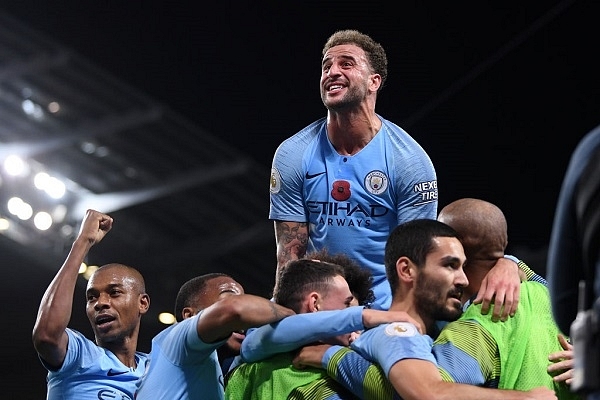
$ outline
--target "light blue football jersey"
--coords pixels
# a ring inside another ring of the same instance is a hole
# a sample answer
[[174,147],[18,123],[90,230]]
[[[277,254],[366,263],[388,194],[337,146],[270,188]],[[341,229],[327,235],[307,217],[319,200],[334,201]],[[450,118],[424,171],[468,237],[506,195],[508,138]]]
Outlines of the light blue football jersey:
[[400,223],[419,218],[436,219],[438,202],[437,178],[433,164],[425,151],[410,135],[397,125],[379,116],[382,122],[382,128],[361,151],[351,157],[338,154],[327,137],[326,117],[316,121],[280,144],[273,159],[270,182],[270,206],[269,219],[274,220],[304,222],[309,224],[308,252],[326,247],[330,253],[344,253],[372,272],[374,280],[375,308],[388,309],[391,302],[391,290],[386,278],[384,263],[384,250],[389,233]]

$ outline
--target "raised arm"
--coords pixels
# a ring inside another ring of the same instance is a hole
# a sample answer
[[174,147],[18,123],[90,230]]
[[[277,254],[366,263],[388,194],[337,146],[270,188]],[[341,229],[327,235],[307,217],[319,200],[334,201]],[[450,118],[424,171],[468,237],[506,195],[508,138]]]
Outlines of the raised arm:
[[66,353],[68,341],[66,330],[71,317],[74,293],[80,267],[91,247],[102,240],[112,227],[113,219],[109,216],[94,210],[87,210],[78,235],[74,242],[66,259],[43,295],[39,308],[32,336],[34,346],[39,355],[48,365],[57,368],[63,363]]

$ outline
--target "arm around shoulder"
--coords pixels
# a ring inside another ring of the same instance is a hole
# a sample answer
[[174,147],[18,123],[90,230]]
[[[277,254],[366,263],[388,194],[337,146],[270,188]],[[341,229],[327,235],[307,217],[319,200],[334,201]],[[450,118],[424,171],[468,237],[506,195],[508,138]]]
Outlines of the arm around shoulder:
[[223,298],[204,310],[198,320],[197,331],[199,336],[204,342],[209,343],[224,339],[233,332],[276,322],[284,318],[295,314],[293,310],[287,308],[277,304],[263,297],[247,294],[241,295],[233,295]]
[[482,304],[481,310],[483,314],[487,314],[492,303],[494,304],[493,313],[493,321],[506,320],[509,316],[513,316],[517,310],[520,293],[520,286],[521,280],[520,271],[517,264],[513,259],[506,257],[501,257],[497,261],[493,268],[488,272],[482,281],[476,297],[473,302],[476,304]]

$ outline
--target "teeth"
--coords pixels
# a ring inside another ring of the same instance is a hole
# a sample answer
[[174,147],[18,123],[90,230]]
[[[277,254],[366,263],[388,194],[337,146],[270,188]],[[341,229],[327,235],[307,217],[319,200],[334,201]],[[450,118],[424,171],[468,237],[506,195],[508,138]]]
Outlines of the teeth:
[[341,85],[334,85],[330,87],[329,90],[333,90],[338,89],[342,87]]

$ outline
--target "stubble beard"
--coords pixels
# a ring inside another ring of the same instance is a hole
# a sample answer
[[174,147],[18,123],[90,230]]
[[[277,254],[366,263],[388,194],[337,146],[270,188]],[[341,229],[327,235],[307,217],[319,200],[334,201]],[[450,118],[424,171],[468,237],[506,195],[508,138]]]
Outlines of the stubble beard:
[[450,322],[458,319],[462,315],[463,311],[461,306],[448,306],[447,303],[451,293],[441,293],[436,284],[421,283],[422,281],[418,279],[415,289],[415,304],[417,305],[420,315],[424,317],[428,317],[436,321],[446,321]]
[[321,97],[322,101],[325,106],[329,111],[342,112],[348,110],[353,109],[360,105],[365,98],[365,93],[361,91],[355,86],[349,86],[346,93],[343,97],[332,100],[328,98],[326,89],[321,89]]

